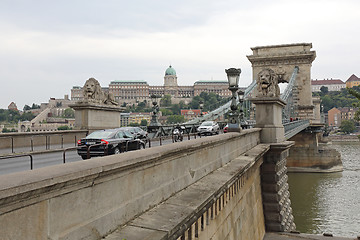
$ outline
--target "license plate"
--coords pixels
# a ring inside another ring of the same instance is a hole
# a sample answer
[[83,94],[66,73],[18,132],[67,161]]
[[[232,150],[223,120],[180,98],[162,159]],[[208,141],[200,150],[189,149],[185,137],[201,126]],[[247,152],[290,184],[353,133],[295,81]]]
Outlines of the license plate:
[[96,144],[96,142],[86,142],[86,145],[92,145]]

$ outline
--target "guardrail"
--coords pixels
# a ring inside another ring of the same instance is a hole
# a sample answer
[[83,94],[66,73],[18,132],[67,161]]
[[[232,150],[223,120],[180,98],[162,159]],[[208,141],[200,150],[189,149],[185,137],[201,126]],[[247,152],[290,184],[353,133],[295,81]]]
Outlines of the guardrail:
[[86,136],[87,132],[86,130],[70,130],[68,131],[49,132],[47,133],[42,132],[40,133],[10,133],[0,134],[0,153],[8,154],[6,153],[34,152],[37,148],[43,150],[57,149],[61,149],[65,147],[74,144],[76,147],[77,140],[81,138]]
[[2,156],[1,155],[0,160],[4,160],[12,158],[15,158],[29,156],[30,158],[30,169],[33,170],[33,158],[31,154],[21,154],[17,155],[12,155]]

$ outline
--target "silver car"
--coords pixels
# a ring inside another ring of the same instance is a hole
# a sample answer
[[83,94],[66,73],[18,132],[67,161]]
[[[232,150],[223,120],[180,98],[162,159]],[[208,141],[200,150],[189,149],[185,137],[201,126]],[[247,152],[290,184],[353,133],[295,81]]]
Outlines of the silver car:
[[199,135],[208,135],[219,134],[219,126],[217,122],[213,121],[205,121],[197,128],[198,134]]

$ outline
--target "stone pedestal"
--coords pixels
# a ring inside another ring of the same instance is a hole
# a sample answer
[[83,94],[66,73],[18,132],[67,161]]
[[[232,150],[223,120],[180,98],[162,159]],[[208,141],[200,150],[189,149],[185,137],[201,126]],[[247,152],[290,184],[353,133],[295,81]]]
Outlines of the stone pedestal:
[[284,141],[286,142],[271,144],[270,149],[264,157],[264,161],[261,167],[261,181],[263,201],[264,213],[266,230],[272,232],[287,232],[295,230],[296,228],[292,211],[290,199],[289,187],[287,182],[288,178],[287,174],[286,159],[289,154],[289,148],[295,143],[290,141]]
[[89,103],[77,103],[70,106],[75,110],[75,129],[85,129],[91,132],[97,130],[112,128],[116,128],[120,127],[120,113],[125,109],[117,106],[109,105],[97,105]]
[[277,143],[285,141],[284,132],[284,128],[282,124],[282,110],[286,103],[278,97],[257,97],[259,98],[250,99],[256,106],[256,123],[255,127],[262,128],[261,135],[261,143]]

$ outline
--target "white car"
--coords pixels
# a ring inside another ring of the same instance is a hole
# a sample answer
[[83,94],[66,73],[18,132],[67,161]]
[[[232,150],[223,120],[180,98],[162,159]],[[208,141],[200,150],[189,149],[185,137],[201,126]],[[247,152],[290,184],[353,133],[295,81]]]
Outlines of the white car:
[[215,134],[219,134],[219,125],[214,121],[205,121],[197,128],[198,134],[199,135],[206,135],[204,134],[210,135]]

